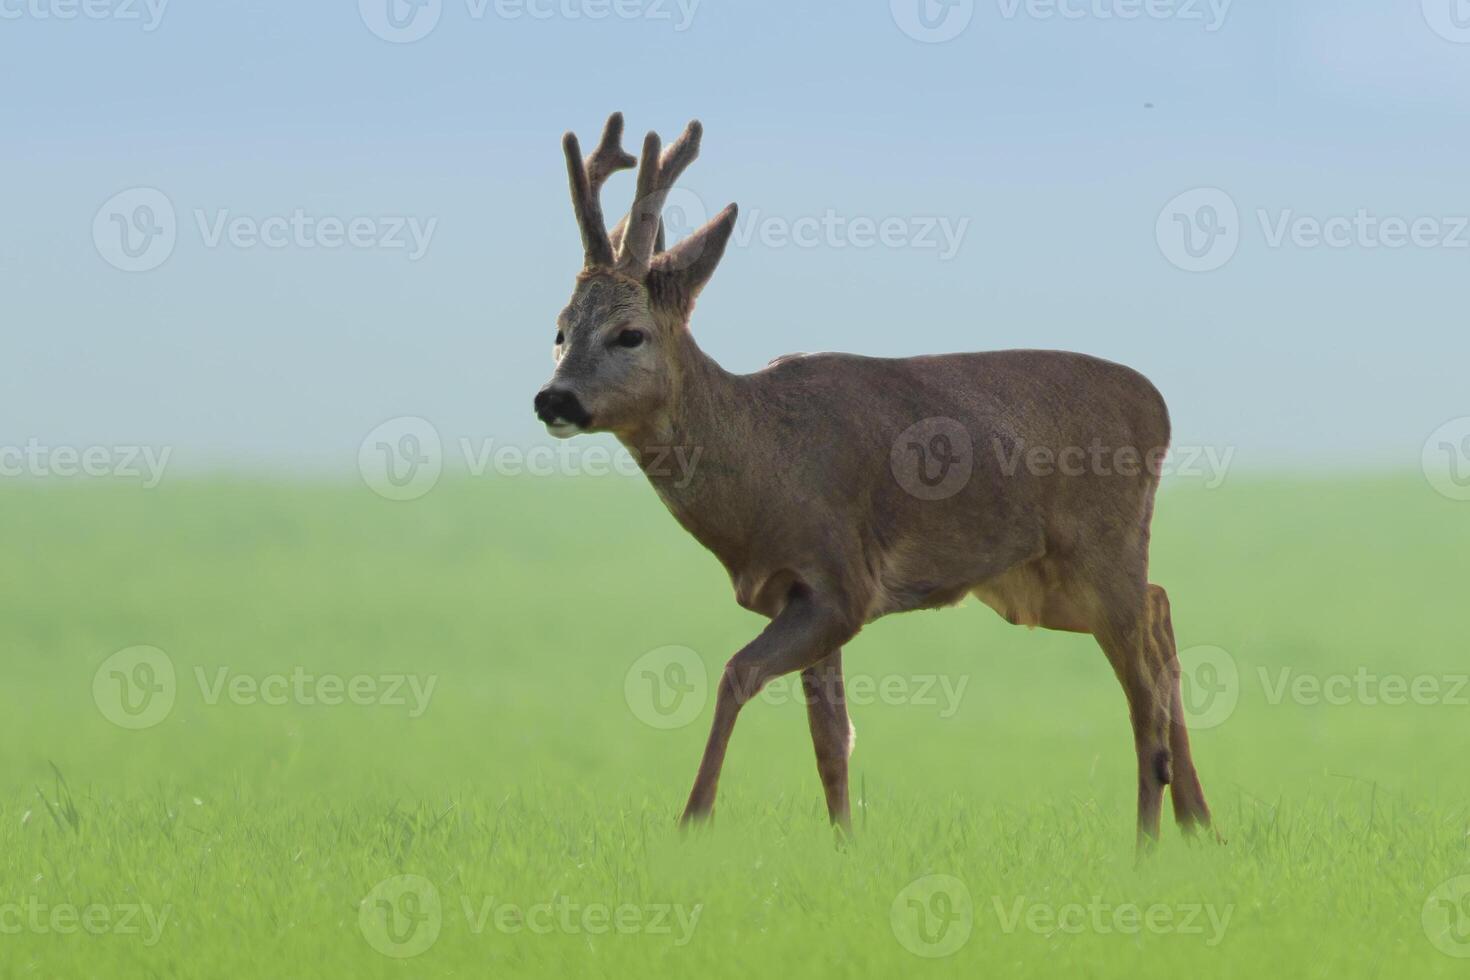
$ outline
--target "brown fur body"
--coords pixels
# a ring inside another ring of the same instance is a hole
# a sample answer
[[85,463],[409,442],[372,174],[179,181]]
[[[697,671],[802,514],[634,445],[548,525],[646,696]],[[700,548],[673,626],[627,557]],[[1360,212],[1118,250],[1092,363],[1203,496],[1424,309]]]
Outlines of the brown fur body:
[[[1070,586],[1116,575],[1120,558],[1147,554],[1147,516],[1157,479],[1141,465],[1133,476],[1033,472],[1023,457],[1038,447],[1055,457],[1069,447],[1142,447],[1144,453],[1168,447],[1169,425],[1163,402],[1145,378],[1126,368],[1082,355],[1041,351],[1009,351],[898,359],[824,353],[785,359],[751,376],[728,375],[711,362],[694,368],[701,392],[651,430],[629,432],[624,441],[651,460],[660,446],[689,446],[701,451],[691,480],[657,472],[649,478],[681,524],[717,556],[730,572],[741,605],[774,616],[793,581],[840,591],[850,620],[859,626],[889,613],[948,605],[977,590],[1010,621],[1040,627],[1047,597],[1074,606],[1082,595],[1066,595]],[[941,500],[918,500],[891,472],[890,454],[903,431],[928,418],[955,419],[971,434],[972,475],[953,495]],[[750,447],[759,446],[770,465],[752,467]],[[1079,412],[1078,391],[1098,402]],[[1093,557],[1108,559],[1100,570],[1087,567]]]
[[[1176,652],[1166,593],[1148,582],[1148,543],[1158,467],[1171,435],[1165,403],[1147,379],[1128,368],[1076,353],[1025,350],[888,359],[834,353],[786,356],[750,376],[727,373],[700,350],[687,326],[695,299],[715,268],[734,225],[733,206],[687,240],[663,252],[658,217],[668,186],[698,150],[697,124],[660,156],[657,137],[646,140],[635,208],[611,237],[602,228],[597,192],[613,161],[632,165],[620,148],[621,118],[614,116],[597,151],[584,162],[573,138],[566,147],[573,194],[587,247],[587,266],[559,323],[556,375],[537,398],[537,410],[554,432],[611,431],[633,451],[676,520],[724,563],[740,604],[772,619],[765,631],[730,660],[719,684],[713,725],[684,819],[710,813],[724,756],[740,708],[776,675],[802,670],[819,770],[833,821],[848,825],[847,760],[852,738],[842,688],[840,647],[867,623],[891,613],[950,605],[973,593],[1014,624],[1092,633],[1102,647],[1127,694],[1138,760],[1139,841],[1157,837],[1162,788],[1171,781],[1176,818],[1188,829],[1210,822],[1183,724]],[[913,477],[942,458],[961,468],[958,478],[932,491]],[[650,464],[677,447],[698,463],[681,475]]]

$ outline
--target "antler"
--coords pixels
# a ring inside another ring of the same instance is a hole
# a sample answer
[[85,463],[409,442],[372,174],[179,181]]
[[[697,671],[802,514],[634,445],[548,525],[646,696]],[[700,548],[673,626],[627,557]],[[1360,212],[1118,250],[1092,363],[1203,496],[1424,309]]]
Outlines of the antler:
[[645,139],[639,167],[635,200],[627,219],[618,259],[618,270],[637,277],[647,275],[655,252],[662,250],[663,240],[661,213],[669,192],[680,175],[698,155],[702,131],[702,125],[696,120],[690,122],[681,136],[660,154],[660,140],[656,133],[650,132]]
[[600,141],[594,152],[583,160],[576,136],[569,132],[564,136],[563,143],[568,165],[569,179],[574,208],[583,239],[587,267],[612,266],[614,261],[613,245],[605,226],[600,203],[600,190],[611,173],[636,166],[636,159],[622,150],[621,141],[624,120],[621,113],[613,113],[607,121]]
[[622,112],[615,112],[608,119],[598,146],[584,161],[593,195],[599,194],[602,185],[611,174],[621,170],[630,169],[637,165],[637,159],[632,155],[623,151],[621,144],[624,125]]
[[[703,128],[697,120],[690,122],[680,137],[661,152],[658,134],[650,132],[644,140],[641,162],[621,148],[623,114],[611,114],[596,150],[584,159],[575,135],[567,132],[564,143],[574,207],[584,243],[587,268],[611,268],[638,279],[657,278],[660,295],[688,307],[714,270],[732,230],[736,213],[733,205],[673,249],[665,251],[665,236],[661,213],[672,186],[698,155]],[[635,202],[628,213],[609,234],[604,223],[600,200],[601,187],[613,172],[639,166]]]

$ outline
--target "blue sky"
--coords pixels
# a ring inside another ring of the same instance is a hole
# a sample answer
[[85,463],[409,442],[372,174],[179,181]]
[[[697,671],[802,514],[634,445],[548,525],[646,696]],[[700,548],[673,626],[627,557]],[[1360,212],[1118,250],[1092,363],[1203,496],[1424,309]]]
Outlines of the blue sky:
[[[883,355],[1027,346],[1077,349],[1124,361],[1149,373],[1173,406],[1177,442],[1234,448],[1238,468],[1414,467],[1427,436],[1448,419],[1470,415],[1470,5],[1461,0],[425,0],[432,30],[408,44],[379,37],[388,0],[0,0],[0,444],[173,446],[174,466],[311,469],[348,465],[372,427],[397,415],[429,418],[445,438],[530,446],[546,440],[530,411],[531,395],[548,376],[554,317],[580,263],[558,136],[575,127],[585,143],[612,109],[624,110],[632,143],[649,127],[670,138],[697,115],[705,124],[703,155],[686,176],[680,211],[711,213],[733,200],[742,206],[739,242],[704,295],[693,323],[702,345],[731,369],[752,370],[787,351],[841,349]],[[135,272],[114,246],[159,194],[174,216],[172,245]],[[607,211],[616,212],[632,192],[621,174],[608,186]],[[955,35],[937,44],[910,35],[924,22]],[[397,0],[398,23],[427,29]],[[1189,232],[1202,259],[1169,237]]]

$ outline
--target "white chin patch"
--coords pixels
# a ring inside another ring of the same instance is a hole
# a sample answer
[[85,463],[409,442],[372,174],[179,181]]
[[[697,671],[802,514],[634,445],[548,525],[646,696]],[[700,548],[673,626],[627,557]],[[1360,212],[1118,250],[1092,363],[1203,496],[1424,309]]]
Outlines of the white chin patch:
[[561,439],[567,439],[578,434],[582,431],[580,427],[573,423],[560,420],[550,423],[546,423],[546,429],[552,436]]

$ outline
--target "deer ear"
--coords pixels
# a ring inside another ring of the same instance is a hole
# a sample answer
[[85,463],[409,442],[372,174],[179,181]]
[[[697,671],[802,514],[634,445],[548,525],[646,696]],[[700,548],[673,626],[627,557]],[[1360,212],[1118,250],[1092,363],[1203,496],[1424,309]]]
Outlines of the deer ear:
[[657,254],[652,261],[648,278],[648,287],[655,303],[688,315],[697,297],[712,276],[723,255],[734,228],[738,210],[732,203],[696,232],[666,251]]

